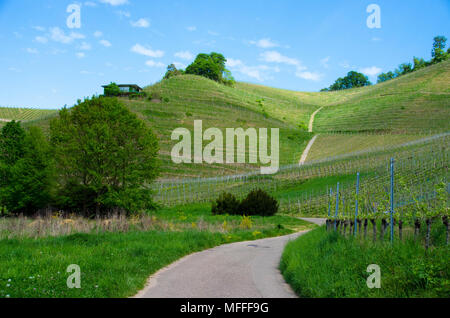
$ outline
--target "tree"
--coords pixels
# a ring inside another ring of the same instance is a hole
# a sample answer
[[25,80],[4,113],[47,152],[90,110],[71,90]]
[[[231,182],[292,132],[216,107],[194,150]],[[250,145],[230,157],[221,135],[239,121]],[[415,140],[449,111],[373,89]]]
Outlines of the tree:
[[170,64],[169,66],[168,64],[167,70],[165,74],[164,79],[168,79],[174,76],[182,75],[185,72],[182,70],[178,70],[174,64]]
[[51,202],[53,186],[53,162],[49,145],[45,137],[40,129],[36,127],[31,127],[27,132],[22,128],[19,122],[12,122],[3,127],[0,139],[0,173],[1,177],[0,186],[0,200],[3,206],[5,206],[9,212],[16,213],[22,213],[29,215],[46,206]]
[[380,74],[377,79],[377,83],[381,83],[395,78],[395,74],[393,72],[389,71],[390,72]]
[[[225,66],[226,60],[224,56],[220,53],[212,52],[210,55],[204,53],[198,54],[194,62],[187,67],[185,73],[190,74],[202,76],[218,82],[223,82],[223,75],[225,71]],[[231,74],[227,74],[228,80]]]
[[436,36],[434,39],[433,47],[432,52],[432,63],[438,63],[447,59],[448,56],[445,50],[447,38],[444,36]]
[[413,71],[415,71],[425,67],[429,65],[429,62],[425,61],[423,58],[419,58],[415,57],[414,56],[413,61],[414,64]]
[[69,110],[65,108],[60,111],[59,118],[53,119],[50,125],[51,141],[54,151],[59,175],[59,205],[64,208],[82,212],[86,215],[91,214],[94,209],[96,214],[117,209],[125,210],[130,213],[153,208],[150,185],[157,175],[157,162],[158,142],[152,131],[117,99],[105,97],[93,97],[82,102]]
[[335,82],[335,83],[330,86],[329,90],[332,91],[347,89],[360,87],[367,86],[371,85],[371,83],[368,79],[368,77],[361,73],[359,73],[354,71],[350,71],[345,78],[338,78]]
[[227,69],[225,69],[223,73],[223,80],[222,80],[225,85],[230,86],[234,86],[235,82],[235,80],[231,73],[232,72]]
[[118,96],[120,93],[120,89],[117,84],[112,82],[107,86],[104,88],[104,92],[105,96]]
[[395,73],[396,77],[407,74],[413,71],[413,68],[411,63],[403,63],[399,65],[399,66],[395,71]]

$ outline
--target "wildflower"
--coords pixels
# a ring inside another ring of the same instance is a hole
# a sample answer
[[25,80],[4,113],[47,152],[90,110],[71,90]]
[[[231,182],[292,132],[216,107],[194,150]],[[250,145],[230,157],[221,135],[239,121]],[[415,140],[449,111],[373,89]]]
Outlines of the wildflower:
[[9,298],[10,298],[10,295],[8,294],[4,297]]
[[6,287],[10,287],[10,284],[7,284]]

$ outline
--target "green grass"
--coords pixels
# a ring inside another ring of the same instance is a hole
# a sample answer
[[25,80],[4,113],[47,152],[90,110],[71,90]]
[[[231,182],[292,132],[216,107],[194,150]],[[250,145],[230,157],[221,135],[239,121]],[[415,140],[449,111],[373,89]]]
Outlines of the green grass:
[[[284,216],[262,217],[252,217],[252,225],[251,229],[239,227],[242,217],[234,216],[211,216],[210,205],[201,205],[182,206],[156,211],[153,215],[158,219],[163,219],[173,225],[173,229],[145,231],[132,230],[125,232],[78,233],[66,236],[33,238],[17,238],[0,240],[0,297],[127,297],[135,295],[143,287],[151,274],[188,254],[223,244],[228,243],[289,234],[296,230],[304,230],[315,226],[301,220]],[[65,269],[71,264],[78,264],[81,269],[81,289],[68,289],[65,282],[70,274]],[[202,222],[207,224],[211,230],[200,230],[191,226],[193,222],[198,226]],[[228,227],[222,227],[225,221]]]
[[324,134],[319,135],[311,148],[307,158],[307,162],[310,161],[332,157],[360,151],[367,151],[376,148],[390,147],[402,144],[427,137],[425,135],[409,134],[400,134],[396,135],[388,134],[364,135],[366,134],[336,134],[334,135]]
[[[312,135],[297,127],[294,123],[285,121],[272,114],[281,114],[284,110],[287,117],[291,116],[292,106],[296,109],[304,109],[290,100],[265,98],[262,107],[258,103],[262,96],[248,92],[238,87],[234,88],[228,87],[199,76],[186,75],[175,77],[145,88],[145,91],[153,96],[158,95],[160,102],[146,100],[137,100],[121,99],[129,108],[150,125],[159,138],[161,148],[160,155],[162,162],[162,178],[203,177],[215,175],[234,174],[244,173],[257,169],[261,165],[249,164],[173,164],[170,157],[171,148],[178,142],[171,140],[171,134],[173,130],[179,127],[187,128],[193,133],[194,120],[203,120],[203,131],[210,127],[216,127],[222,130],[224,136],[223,145],[224,152],[227,150],[225,146],[225,128],[280,128],[280,165],[291,164],[299,161],[298,160]],[[210,142],[205,141],[204,145]]]
[[[321,227],[300,237],[287,245],[282,257],[280,268],[286,280],[300,297],[446,297],[450,297],[450,255],[448,246],[439,245],[426,253],[423,245],[409,241],[401,243],[396,243],[392,246],[387,243],[377,243],[365,242],[352,238],[345,238],[341,235],[334,233],[327,233],[325,228]],[[366,271],[369,264],[376,264],[380,266],[381,276],[381,289],[369,289],[365,283],[370,274]],[[443,241],[443,226],[436,225],[435,236],[436,241]]]
[[450,115],[450,61],[446,61],[400,77],[396,79],[372,86],[340,93],[345,94],[355,91],[355,96],[341,103],[339,102],[334,105],[328,105],[316,115],[315,131],[351,131],[356,132],[375,131],[411,133],[427,131],[448,131],[450,127],[448,119]]
[[[312,135],[301,128],[307,126],[312,113],[320,107],[324,107],[316,116],[314,127],[315,132],[348,131],[355,133],[393,133],[398,135],[371,136],[359,135],[334,137],[330,136],[320,136],[308,157],[308,160],[341,154],[354,150],[361,150],[376,146],[388,146],[413,139],[418,134],[447,131],[450,127],[448,120],[450,113],[450,61],[446,61],[387,82],[367,87],[334,92],[299,92],[246,83],[236,83],[235,87],[228,87],[202,77],[190,75],[174,77],[144,88],[147,93],[152,94],[153,100],[122,98],[122,101],[154,130],[160,141],[161,179],[175,179],[205,177],[246,173],[257,169],[260,165],[250,164],[173,164],[170,155],[171,150],[176,141],[171,140],[171,133],[175,128],[184,127],[192,131],[194,120],[199,119],[203,120],[204,129],[209,127],[226,128],[280,128],[280,165],[293,164],[298,163],[301,155]],[[26,120],[26,125],[38,125],[48,130],[49,119],[56,116],[56,111],[11,109],[0,108],[0,118]]]

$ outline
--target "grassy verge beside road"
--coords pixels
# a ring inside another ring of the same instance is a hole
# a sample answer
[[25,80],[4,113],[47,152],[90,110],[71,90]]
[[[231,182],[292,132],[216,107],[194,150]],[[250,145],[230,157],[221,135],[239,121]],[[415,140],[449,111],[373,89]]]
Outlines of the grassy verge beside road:
[[[286,280],[300,297],[426,297],[450,297],[450,255],[448,246],[439,245],[426,252],[422,244],[418,244],[411,240],[401,243],[394,243],[394,247],[387,243],[378,243],[364,242],[359,239],[350,238],[334,233],[327,233],[326,229],[322,227],[306,234],[287,245],[282,257],[280,268]],[[371,273],[366,272],[369,264],[376,264],[380,266],[381,276],[381,288],[368,289],[366,282]],[[437,224],[433,231],[435,241],[445,242],[443,225]]]

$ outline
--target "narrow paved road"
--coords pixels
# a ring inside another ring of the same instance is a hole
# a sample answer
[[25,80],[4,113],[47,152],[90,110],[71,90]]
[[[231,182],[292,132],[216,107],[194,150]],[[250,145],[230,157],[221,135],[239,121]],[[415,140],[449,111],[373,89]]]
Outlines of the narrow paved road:
[[293,298],[297,296],[284,280],[278,268],[281,256],[285,245],[290,241],[305,233],[306,231],[286,236],[243,242],[234,243],[217,247],[187,256],[158,272],[150,278],[146,287],[134,297],[140,298]]

